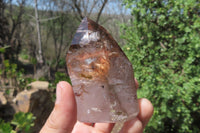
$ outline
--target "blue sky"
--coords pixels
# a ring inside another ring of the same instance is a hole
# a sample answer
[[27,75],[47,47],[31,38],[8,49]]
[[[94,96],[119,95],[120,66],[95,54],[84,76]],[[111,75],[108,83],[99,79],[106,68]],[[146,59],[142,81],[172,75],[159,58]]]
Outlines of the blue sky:
[[[108,0],[108,2],[105,7],[103,11],[103,13],[118,14],[130,14],[130,9],[125,9],[125,7],[120,6],[121,4],[122,3],[118,0]],[[49,8],[45,6],[45,3],[46,5],[45,0],[38,0],[38,8],[40,9]],[[33,6],[35,5],[34,0],[26,0],[26,3],[29,5]],[[13,4],[17,4],[19,2],[16,2],[21,0],[13,0],[12,2]],[[88,10],[89,9],[91,8],[90,5],[91,7],[90,3],[88,4],[89,6]],[[94,13],[95,11],[95,9],[96,9],[97,12],[98,9],[94,8],[93,11]],[[94,1],[92,0],[88,0],[92,2]]]

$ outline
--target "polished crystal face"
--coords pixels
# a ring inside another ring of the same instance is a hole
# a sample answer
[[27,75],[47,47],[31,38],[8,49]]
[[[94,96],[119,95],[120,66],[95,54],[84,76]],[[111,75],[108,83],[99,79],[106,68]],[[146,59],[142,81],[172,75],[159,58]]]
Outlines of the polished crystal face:
[[134,78],[134,74],[133,70],[132,65],[117,43],[109,33],[104,28],[88,18],[84,18],[76,32],[70,47],[68,51],[66,59],[68,71],[72,84],[77,103],[77,116],[79,121],[84,122],[96,123],[97,122],[108,122],[113,123],[119,121],[126,121],[133,118],[137,116],[138,112],[138,105],[135,85]]

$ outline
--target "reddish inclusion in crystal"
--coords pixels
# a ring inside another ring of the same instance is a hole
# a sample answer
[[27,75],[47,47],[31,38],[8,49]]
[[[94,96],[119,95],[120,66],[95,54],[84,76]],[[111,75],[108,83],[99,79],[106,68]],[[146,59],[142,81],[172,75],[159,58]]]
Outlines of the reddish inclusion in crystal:
[[[112,49],[115,49],[113,45],[112,47],[112,44],[117,45],[113,38],[107,32],[103,27],[97,24],[91,20],[87,18],[83,18],[90,24],[83,23],[85,22],[81,23],[79,30],[81,26],[85,29],[83,30],[89,30],[93,32],[99,31],[101,32],[100,35],[102,39],[97,40],[99,41],[89,41],[89,43],[87,44],[83,44],[82,46],[78,43],[80,43],[79,36],[75,34],[74,41],[73,39],[72,44],[69,50],[72,52],[68,53],[68,55],[67,57],[71,56],[70,59],[73,56],[74,56],[74,60],[80,62],[80,67],[82,70],[79,74],[80,77],[88,79],[92,79],[99,78],[106,75],[108,72],[110,68],[109,58],[114,56],[118,56],[118,53],[116,52],[111,51],[111,50],[110,46],[108,46],[108,42],[104,43],[100,42],[99,40],[104,40],[108,39],[112,41],[110,42]],[[79,51],[77,55],[75,55],[69,54],[71,53],[75,53],[77,49]],[[95,60],[89,64],[87,64],[86,60]],[[75,67],[72,65],[68,65],[68,69],[71,70],[73,70],[69,67]],[[91,51],[87,51],[87,49],[91,49]],[[69,62],[69,58],[65,59]],[[73,64],[73,60],[72,62],[69,64]],[[85,26],[87,25],[88,27]]]
[[[108,56],[108,52],[103,49],[104,50],[101,50],[97,52],[88,54],[89,53],[84,53],[84,52],[78,56],[77,56],[76,60],[78,60],[81,64],[80,68],[81,67],[83,71],[80,73],[80,77],[91,79],[95,78],[96,77],[100,77],[106,75],[108,73],[110,66],[108,58],[107,60]],[[88,59],[88,62],[94,60],[96,61],[94,63],[94,61],[89,64],[87,64],[87,61]]]

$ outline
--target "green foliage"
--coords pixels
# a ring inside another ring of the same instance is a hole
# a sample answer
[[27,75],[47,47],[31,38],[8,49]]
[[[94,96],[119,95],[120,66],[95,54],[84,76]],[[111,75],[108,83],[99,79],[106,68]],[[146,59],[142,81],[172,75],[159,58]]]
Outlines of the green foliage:
[[60,81],[66,81],[70,83],[71,85],[71,82],[69,76],[68,77],[66,73],[58,72],[56,72],[55,74],[55,78],[54,83],[56,84]]
[[[19,85],[23,86],[24,88],[24,82],[26,78],[25,78],[23,74],[24,72],[24,70],[22,69],[18,70],[18,68],[17,64],[9,62],[11,61],[9,60],[4,60],[3,65],[4,66],[3,69],[0,70],[0,76],[3,75],[5,75],[2,77],[5,77],[9,79],[17,79],[15,80],[19,81]],[[27,79],[28,81],[28,78]]]
[[14,133],[12,129],[12,125],[11,127],[10,123],[6,123],[2,120],[0,120],[0,133]]
[[26,133],[30,132],[30,128],[34,126],[34,122],[33,124],[35,118],[32,113],[26,113],[20,112],[16,114],[15,113],[14,118],[11,122],[11,124],[15,125],[16,127],[16,129],[14,130],[19,131],[24,131]]
[[3,46],[5,47],[0,47],[0,53],[5,53],[6,49],[10,47],[11,46]]
[[31,132],[30,128],[34,126],[34,122],[35,118],[32,113],[28,113],[18,112],[20,113],[16,113],[14,116],[13,120],[10,122],[5,123],[4,121],[0,120],[0,133],[15,133],[20,132],[25,133],[29,133]]
[[66,62],[65,58],[61,58],[59,62],[58,66],[64,68],[66,64]]
[[37,59],[33,57],[32,56],[30,60],[31,62],[31,63],[35,65],[36,63],[37,65]]
[[138,93],[138,97],[146,97],[154,104],[154,114],[145,131],[146,132],[161,132],[165,133],[178,132],[183,133],[196,132],[200,132],[199,122],[200,116],[200,70],[200,14],[200,2],[197,0],[181,0],[177,1],[173,0],[154,0],[150,1],[144,0],[124,0],[124,4],[129,8],[131,8],[133,18],[131,21],[132,26],[122,25],[122,29],[125,33],[124,37],[127,41],[127,45],[123,48],[130,60],[132,61],[136,77],[140,83],[141,89]]
[[[0,69],[0,78],[3,77],[4,77],[12,81],[12,85],[15,85],[16,88],[19,88],[19,90],[24,90],[22,89],[26,88],[27,84],[31,83],[32,82],[36,80],[29,77],[26,77],[24,74],[24,69],[20,68],[22,69],[18,68],[17,64],[10,62],[10,60],[4,60],[3,65],[4,66],[3,69]],[[10,89],[6,90],[6,93],[9,94],[10,90],[8,90]],[[4,84],[6,85],[10,84],[8,83]]]
[[[12,78],[16,77],[16,75],[17,65],[13,63],[9,63],[11,62],[8,60],[4,60],[4,62],[3,63],[5,68],[4,73],[6,73],[6,77],[8,78]],[[2,71],[1,73],[3,73]]]
[[29,56],[26,50],[25,49],[21,50],[21,51],[19,55],[19,57],[23,59],[24,60],[28,60],[29,58]]
[[22,70],[17,73],[17,74],[18,88],[22,89],[26,89],[24,88],[29,89],[31,88],[27,87],[28,84],[35,81],[35,79],[29,77],[25,77],[24,73],[23,75],[23,70]]

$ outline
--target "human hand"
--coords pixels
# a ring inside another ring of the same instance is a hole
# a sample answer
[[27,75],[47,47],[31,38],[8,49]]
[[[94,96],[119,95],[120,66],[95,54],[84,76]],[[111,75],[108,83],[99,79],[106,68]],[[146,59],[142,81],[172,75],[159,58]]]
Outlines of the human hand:
[[[110,133],[112,130],[115,124],[113,123],[94,123],[96,124],[88,123],[84,123],[77,121],[77,117],[76,116],[77,112],[75,98],[72,88],[70,84],[64,81],[62,81],[58,83],[56,91],[56,97],[57,97],[54,108],[42,129],[41,129],[40,133],[92,133]],[[142,98],[138,100],[139,106],[140,111],[137,117],[132,120],[125,122],[120,132],[121,133],[142,133],[146,125],[150,119],[153,113],[153,107],[150,101],[144,98]],[[138,88],[138,83],[136,79],[136,88]]]

